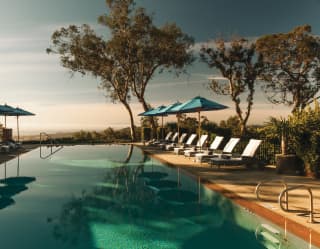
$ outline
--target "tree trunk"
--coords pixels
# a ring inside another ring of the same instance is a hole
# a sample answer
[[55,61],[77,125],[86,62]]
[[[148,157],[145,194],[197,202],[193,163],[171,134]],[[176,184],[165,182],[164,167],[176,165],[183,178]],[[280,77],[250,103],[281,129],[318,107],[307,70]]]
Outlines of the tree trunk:
[[[152,138],[157,134],[157,129],[155,128],[157,128],[153,117],[148,117],[150,118],[150,122],[152,130],[153,137]],[[143,104],[142,105],[144,109],[144,111],[148,111],[148,109],[149,109],[147,104],[144,99],[145,98],[139,98],[139,102]]]
[[129,162],[132,156],[133,149],[133,145],[131,145],[133,144],[129,145],[129,149],[127,155],[127,156],[124,162],[125,164]]
[[122,102],[129,114],[130,118],[130,126],[131,140],[132,142],[136,141],[136,135],[134,121],[132,111],[128,103],[123,101]]
[[236,114],[239,120],[240,124],[240,135],[243,136],[245,134],[246,130],[246,121],[243,119],[242,112],[240,105],[240,100],[236,94],[235,96],[233,92],[232,95],[231,100],[234,102]]
[[243,122],[241,122],[240,125],[240,132],[241,134],[239,135],[243,136],[246,135],[247,131],[246,124]]
[[287,137],[283,134],[282,133],[281,140],[281,151],[282,155],[287,155]]

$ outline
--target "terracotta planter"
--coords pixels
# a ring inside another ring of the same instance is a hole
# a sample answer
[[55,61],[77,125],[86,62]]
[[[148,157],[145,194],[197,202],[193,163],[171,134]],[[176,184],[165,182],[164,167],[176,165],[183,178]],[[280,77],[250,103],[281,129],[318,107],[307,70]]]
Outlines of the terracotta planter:
[[288,174],[299,175],[303,175],[304,173],[303,161],[300,158],[293,154],[285,155],[281,154],[277,154],[276,157],[276,170],[278,174]]

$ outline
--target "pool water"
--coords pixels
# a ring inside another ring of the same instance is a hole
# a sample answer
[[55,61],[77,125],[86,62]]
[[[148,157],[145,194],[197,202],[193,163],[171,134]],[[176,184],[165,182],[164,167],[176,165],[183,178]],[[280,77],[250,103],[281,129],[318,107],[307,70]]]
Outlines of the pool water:
[[[101,145],[95,146],[81,145],[65,147],[46,159],[41,159],[39,149],[34,150],[0,166],[0,227],[1,249],[35,249],[39,248],[54,249],[60,248],[73,249],[174,249],[213,248],[221,249],[250,248],[279,248],[254,233],[258,227],[267,222],[251,214],[222,196],[200,185],[198,181],[186,175],[178,168],[171,168],[145,155],[138,147],[120,145]],[[289,234],[291,243],[284,243],[281,248],[289,248],[294,249],[309,248],[308,244]],[[41,153],[50,153],[44,149]]]

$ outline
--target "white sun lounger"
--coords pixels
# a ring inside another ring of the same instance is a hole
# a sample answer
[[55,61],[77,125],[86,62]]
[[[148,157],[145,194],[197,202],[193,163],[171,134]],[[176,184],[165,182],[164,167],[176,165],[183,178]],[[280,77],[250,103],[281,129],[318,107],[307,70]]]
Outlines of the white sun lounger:
[[240,140],[240,138],[230,138],[226,145],[224,147],[221,153],[213,152],[211,154],[207,154],[201,153],[195,155],[195,162],[199,162],[201,163],[204,161],[206,161],[214,157],[219,157],[222,155],[230,155],[230,157],[233,150]]
[[179,144],[183,144],[187,136],[187,133],[183,133],[180,137],[178,143],[175,143],[167,144],[165,147],[166,150],[173,150],[174,148],[175,147],[179,145]]
[[173,132],[171,131],[169,132],[168,132],[164,140],[154,140],[147,143],[149,145],[157,145],[163,142],[170,141],[171,136],[172,138]]
[[9,145],[4,144],[0,144],[0,151],[3,152],[10,152],[11,149]]
[[206,134],[203,135],[202,134],[198,141],[196,145],[196,146],[193,147],[189,149],[184,150],[184,155],[190,157],[194,155],[198,152],[197,149],[201,150],[201,149],[206,141],[208,137],[208,135]]
[[160,148],[164,149],[167,144],[175,143],[177,141],[179,133],[177,132],[175,132],[175,133],[169,141],[165,141],[159,144]]
[[216,151],[219,147],[224,138],[225,137],[220,136],[216,136],[210,145],[210,147],[208,149],[200,151],[195,154],[195,160],[196,162],[196,158],[200,158],[200,157],[208,155],[212,155],[212,153]]
[[191,134],[186,143],[177,147],[174,148],[174,152],[175,154],[179,154],[185,150],[185,148],[190,147],[192,144],[197,135],[195,134]]
[[263,140],[251,139],[250,138],[249,142],[243,151],[243,152],[240,157],[226,156],[218,157],[210,159],[211,165],[211,166],[216,165],[217,165],[219,169],[221,165],[243,165],[250,166],[254,161],[254,156],[256,152],[262,141]]

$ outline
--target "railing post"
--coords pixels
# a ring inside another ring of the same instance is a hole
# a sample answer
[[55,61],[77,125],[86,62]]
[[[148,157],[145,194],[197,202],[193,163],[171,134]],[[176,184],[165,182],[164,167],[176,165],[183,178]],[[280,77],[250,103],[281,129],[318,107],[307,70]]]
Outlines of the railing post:
[[280,194],[278,199],[279,205],[282,210],[286,212],[289,212],[288,206],[288,202],[287,205],[287,209],[283,208],[282,203],[282,198],[285,193],[286,195],[287,202],[288,200],[289,191],[297,189],[302,188],[308,191],[310,200],[310,209],[309,214],[310,212],[309,221],[310,223],[314,223],[313,212],[313,196],[311,188],[304,185],[297,185],[299,186],[295,186],[288,188],[284,189]]
[[309,193],[310,199],[310,216],[309,221],[310,223],[314,223],[313,214],[313,195],[311,190],[309,187],[307,188]]
[[[266,183],[277,182],[281,182],[283,185],[285,190],[286,188],[287,190],[287,185],[285,181],[281,180],[271,180],[267,181],[263,181],[259,182],[255,189],[256,196],[258,200],[262,200],[261,199],[259,195],[260,191],[260,187],[264,184]],[[286,209],[288,209],[288,196],[286,192],[285,196],[286,200]]]
[[[63,145],[57,144],[57,148],[59,146],[61,147],[59,148],[54,151],[53,152],[54,139],[46,133],[45,132],[41,132],[40,135],[40,158],[44,159],[50,156],[58,151],[63,148]],[[42,138],[43,136],[47,136],[47,138],[48,138],[50,142],[49,147],[50,145],[50,153],[49,155],[44,157],[43,155],[42,157]]]

